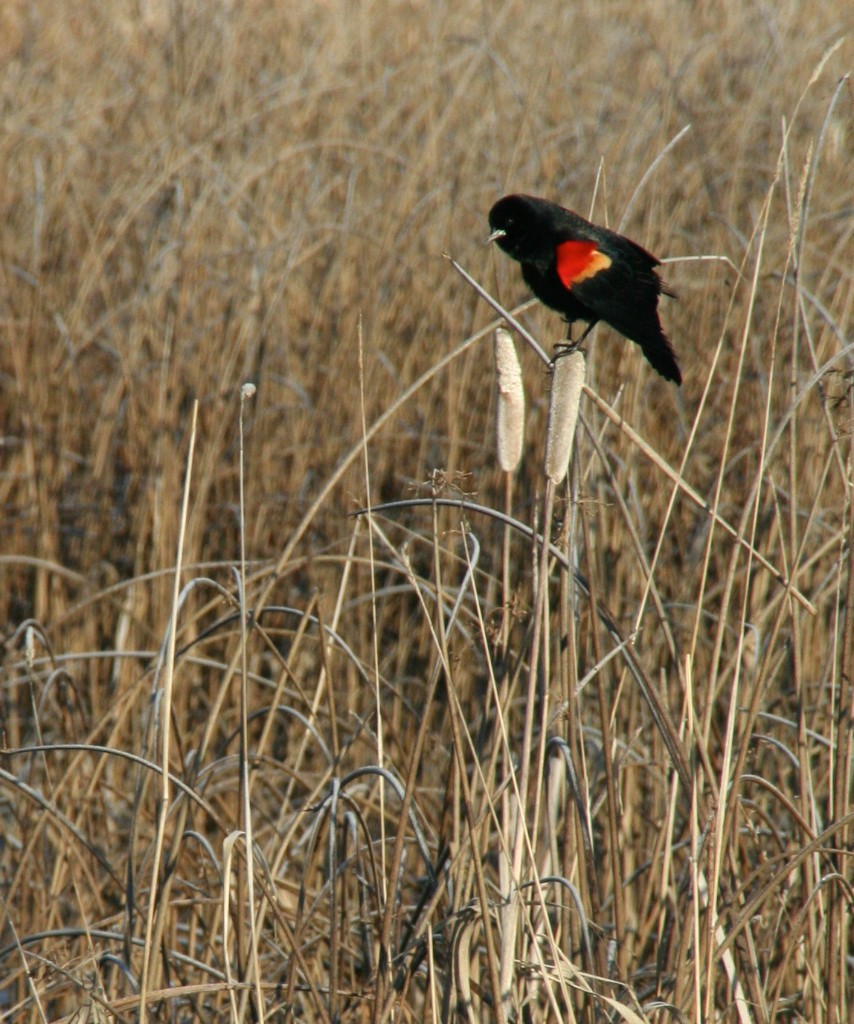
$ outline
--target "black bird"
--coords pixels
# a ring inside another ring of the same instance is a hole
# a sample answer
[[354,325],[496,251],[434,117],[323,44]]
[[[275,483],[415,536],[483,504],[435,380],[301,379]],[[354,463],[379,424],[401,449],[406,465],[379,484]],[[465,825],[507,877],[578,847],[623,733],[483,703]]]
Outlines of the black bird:
[[611,230],[594,225],[576,213],[543,199],[524,195],[509,195],[497,201],[488,214],[492,232],[488,239],[521,264],[523,277],[536,296],[546,305],[562,313],[569,326],[578,319],[589,325],[575,345],[580,344],[600,319],[641,347],[645,357],[663,378],[681,385],[682,377],[673,348],[664,332],[657,313],[660,294],[672,295],[655,270],[661,262],[639,244]]

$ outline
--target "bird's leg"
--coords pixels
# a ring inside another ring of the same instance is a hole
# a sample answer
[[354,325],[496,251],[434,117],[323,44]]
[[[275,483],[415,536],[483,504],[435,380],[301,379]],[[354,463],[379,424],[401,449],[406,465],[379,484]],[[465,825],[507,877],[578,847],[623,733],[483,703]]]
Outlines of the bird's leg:
[[567,335],[565,340],[557,344],[554,359],[558,359],[579,349],[582,344],[598,322],[598,320],[593,320],[588,325],[581,335],[577,340],[573,341],[572,336],[572,321],[567,321]]
[[572,328],[574,321],[566,320],[566,338],[555,345],[555,352],[553,361],[573,351],[577,344],[572,338]]

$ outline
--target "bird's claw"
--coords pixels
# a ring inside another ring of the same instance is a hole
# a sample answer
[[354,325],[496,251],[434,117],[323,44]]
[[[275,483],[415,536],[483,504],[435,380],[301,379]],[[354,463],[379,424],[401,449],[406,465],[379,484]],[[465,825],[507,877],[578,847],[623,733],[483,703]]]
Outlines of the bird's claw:
[[556,343],[554,347],[554,354],[548,365],[549,370],[553,370],[558,360],[567,356],[578,350],[582,339],[575,340],[567,339],[566,340]]

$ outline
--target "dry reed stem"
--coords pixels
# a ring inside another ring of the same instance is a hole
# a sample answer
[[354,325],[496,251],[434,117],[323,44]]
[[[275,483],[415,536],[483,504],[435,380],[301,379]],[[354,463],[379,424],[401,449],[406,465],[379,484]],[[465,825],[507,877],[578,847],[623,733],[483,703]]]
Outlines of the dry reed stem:
[[[155,720],[159,717],[159,729],[161,736],[157,829],[151,872],[150,899],[146,921],[139,1001],[140,1024],[146,1024],[148,1011],[147,994],[151,981],[150,972],[153,968],[151,954],[160,944],[165,918],[164,910],[169,886],[167,881],[161,889],[160,866],[162,862],[167,812],[170,802],[170,778],[172,701],[178,616],[181,600],[181,581],[198,412],[198,401],[193,407],[175,562],[171,612],[163,659],[163,685],[162,694],[158,691],[153,709]],[[155,918],[158,923],[158,933],[155,937]]]

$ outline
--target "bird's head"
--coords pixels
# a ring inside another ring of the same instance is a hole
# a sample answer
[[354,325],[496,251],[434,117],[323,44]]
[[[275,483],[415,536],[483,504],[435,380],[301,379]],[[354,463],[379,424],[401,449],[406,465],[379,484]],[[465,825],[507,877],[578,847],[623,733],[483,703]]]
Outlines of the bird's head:
[[541,253],[545,239],[549,239],[550,229],[548,219],[544,216],[543,201],[524,195],[508,195],[496,202],[489,212],[489,221],[491,232],[487,242],[496,242],[501,249],[516,260],[536,259]]

